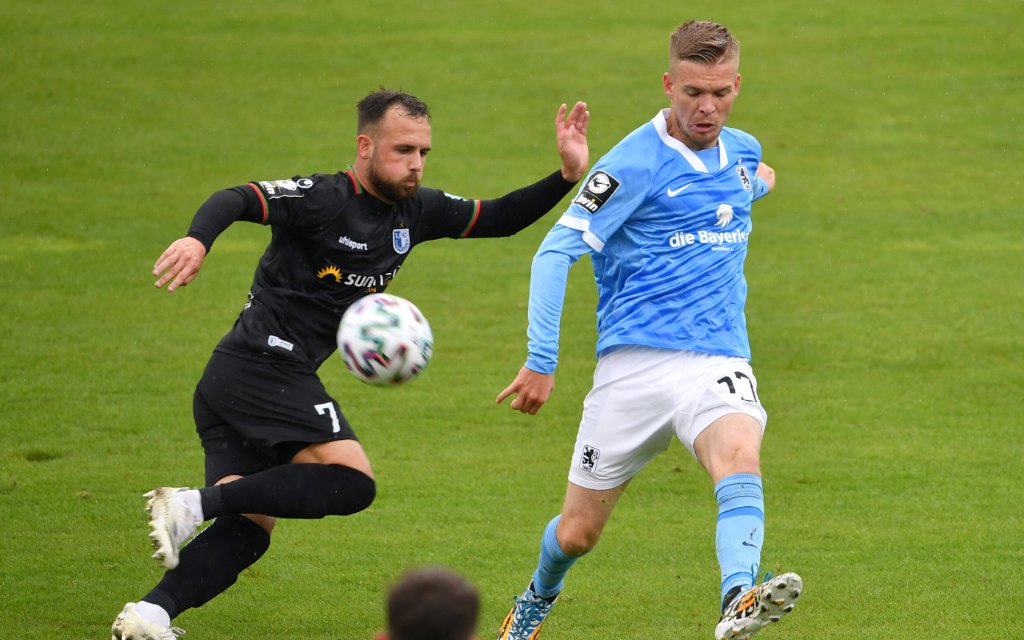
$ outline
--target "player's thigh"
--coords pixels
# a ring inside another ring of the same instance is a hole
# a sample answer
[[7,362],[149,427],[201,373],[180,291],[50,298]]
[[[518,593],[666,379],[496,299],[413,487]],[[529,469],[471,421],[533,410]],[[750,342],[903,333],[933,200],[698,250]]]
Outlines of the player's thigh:
[[[356,436],[336,401],[329,395],[315,372],[299,364],[268,360],[259,362],[215,352],[199,385],[199,390],[212,410],[253,448],[270,453],[278,464],[291,462],[294,456],[311,445],[330,442],[357,441]],[[339,448],[362,451],[360,445]]]
[[360,443],[356,440],[337,440],[333,441],[308,445],[293,456],[291,462],[296,463],[309,463],[338,465],[350,467],[365,474],[370,477],[374,477],[370,461]]
[[671,441],[675,402],[671,365],[673,352],[639,347],[626,347],[601,357],[595,370],[593,387],[586,397],[569,474],[570,482],[587,489],[601,490],[612,489],[624,484],[667,447]]
[[197,434],[204,449],[205,487],[224,482],[226,478],[235,478],[247,476],[270,468],[279,464],[272,451],[263,450],[246,441],[244,437],[229,424],[222,415],[212,408],[201,388],[197,388],[192,402]]
[[699,354],[684,354],[686,372],[679,396],[679,409],[675,426],[676,436],[714,477],[718,468],[729,467],[745,459],[745,464],[758,459],[760,443],[767,421],[767,414],[757,393],[757,382],[749,363],[743,359]]
[[720,417],[702,431],[695,441],[694,446],[695,455],[715,483],[728,476],[739,473],[760,475],[760,451],[763,429],[760,423],[749,415],[742,413],[729,413]]

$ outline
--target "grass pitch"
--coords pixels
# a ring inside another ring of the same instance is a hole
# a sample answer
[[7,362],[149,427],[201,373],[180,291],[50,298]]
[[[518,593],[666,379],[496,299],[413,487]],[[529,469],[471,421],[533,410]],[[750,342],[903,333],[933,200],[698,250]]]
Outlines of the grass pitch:
[[[1021,2],[733,2],[697,14],[658,2],[378,3],[77,3],[0,1],[5,18],[0,24],[0,169],[4,178],[0,251],[0,405],[0,630],[21,639],[103,638],[122,603],[141,597],[160,577],[149,553],[140,494],[158,484],[201,484],[202,455],[191,425],[190,394],[209,352],[239,311],[268,231],[237,224],[218,241],[197,281],[173,295],[153,289],[148,271],[164,246],[184,232],[196,207],[214,190],[248,181],[343,168],[353,158],[354,102],[379,85],[403,88],[427,100],[435,116],[426,183],[470,197],[494,197],[557,168],[551,124],[558,104],[584,98],[590,105],[592,162],[666,103],[660,89],[669,31],[690,16],[723,21],[743,42],[742,92],[730,123],[757,135],[779,176],[778,191],[758,204],[747,271],[754,365],[771,418],[764,447],[768,521],[764,567],[801,572],[807,588],[795,613],[763,637],[810,639],[1017,637],[1004,619],[1024,595],[1022,439],[1024,230],[1019,204],[1024,145]],[[401,389],[370,389],[346,375],[335,358],[321,372],[369,451],[380,480],[378,502],[357,517],[280,524],[271,551],[226,594],[176,621],[196,638],[367,638],[380,626],[386,585],[409,565],[443,562],[467,574],[483,591],[480,637],[490,636],[533,569],[541,528],[560,506],[568,456],[593,364],[593,283],[585,262],[571,273],[556,394],[539,416],[529,418],[492,403],[523,362],[529,261],[558,211],[512,239],[435,243],[418,248],[390,290],[414,300],[432,321],[438,348],[426,376]],[[544,633],[548,638],[709,638],[717,616],[711,485],[682,447],[674,446],[633,482],[596,551],[578,564]]]

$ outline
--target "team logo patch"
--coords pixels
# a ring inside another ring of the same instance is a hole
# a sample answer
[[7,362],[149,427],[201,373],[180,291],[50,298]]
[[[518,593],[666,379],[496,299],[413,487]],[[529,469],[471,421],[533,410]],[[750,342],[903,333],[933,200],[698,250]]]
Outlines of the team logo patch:
[[604,171],[596,171],[591,176],[583,189],[573,202],[592,214],[607,202],[620,185],[619,181]]
[[584,445],[582,454],[579,465],[582,470],[590,473],[594,473],[600,456],[600,451],[597,449],[589,445]]
[[411,242],[409,230],[410,229],[403,228],[399,229],[393,229],[393,247],[396,253],[403,254],[407,253],[411,247]]
[[748,173],[745,167],[740,163],[736,168],[743,187],[745,191],[750,192],[752,191],[752,184]]

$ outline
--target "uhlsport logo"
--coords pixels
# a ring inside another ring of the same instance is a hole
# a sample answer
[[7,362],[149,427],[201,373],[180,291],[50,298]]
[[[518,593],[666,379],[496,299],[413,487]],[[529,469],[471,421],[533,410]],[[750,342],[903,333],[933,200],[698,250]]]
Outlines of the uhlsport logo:
[[338,243],[351,249],[355,250],[364,251],[368,250],[368,244],[365,242],[357,242],[346,236],[339,236]]

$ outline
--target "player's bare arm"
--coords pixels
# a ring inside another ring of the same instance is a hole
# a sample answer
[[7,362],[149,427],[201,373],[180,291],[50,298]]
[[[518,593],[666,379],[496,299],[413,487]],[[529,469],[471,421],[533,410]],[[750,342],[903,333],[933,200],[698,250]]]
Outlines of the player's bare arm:
[[756,174],[767,185],[769,193],[773,190],[775,185],[775,173],[774,169],[761,161],[757,167]]
[[511,409],[532,415],[536,415],[549,398],[554,386],[554,374],[542,374],[524,366],[510,385],[500,392],[496,399],[496,403],[502,403],[504,399],[514,394],[517,395],[510,404]]
[[207,253],[205,246],[197,238],[185,237],[175,241],[164,251],[156,262],[152,272],[153,276],[158,277],[155,286],[159,288],[168,282],[167,291],[172,292],[180,286],[186,286],[195,278],[201,267]]
[[570,112],[564,102],[559,108],[555,123],[558,150],[563,162],[561,171],[564,179],[570,182],[576,182],[582,178],[586,171],[589,163],[589,150],[586,138],[590,115],[586,103],[578,101]]

